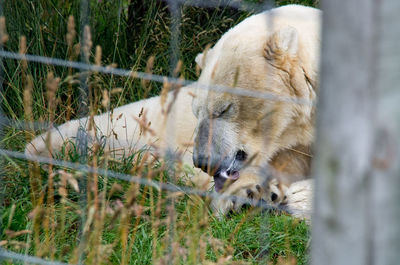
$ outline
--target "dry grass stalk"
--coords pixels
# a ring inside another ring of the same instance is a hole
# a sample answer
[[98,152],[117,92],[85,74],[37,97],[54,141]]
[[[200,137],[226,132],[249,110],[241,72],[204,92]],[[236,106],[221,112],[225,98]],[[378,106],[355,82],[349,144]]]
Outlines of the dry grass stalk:
[[81,49],[81,45],[80,43],[76,43],[73,47],[73,51],[72,52],[74,53],[72,53],[75,59],[76,58],[79,56]]
[[[76,181],[72,176],[72,174],[65,172],[59,172],[60,176],[60,183],[59,192],[62,196],[61,203],[60,224],[59,229],[62,234],[65,230],[66,216],[66,209],[65,205],[67,201],[67,188],[66,188],[68,180],[73,179]],[[78,55],[80,51],[80,45],[78,44],[74,45],[75,40],[77,34],[75,28],[76,27],[74,18],[71,14],[68,18],[67,31],[66,38],[68,49],[68,57],[70,61],[73,61]],[[73,75],[73,70],[70,66],[68,69],[68,75],[66,79],[72,80],[68,82],[66,106],[66,120],[70,120],[73,113],[72,101],[73,87],[73,81],[75,78]],[[70,149],[70,145],[66,145],[64,155],[66,158]],[[79,191],[79,187],[75,186],[75,190]]]
[[3,45],[8,41],[9,37],[7,33],[6,26],[6,21],[4,16],[0,16],[0,45]]
[[142,174],[143,170],[145,167],[146,162],[150,159],[150,154],[149,152],[145,152],[137,165],[134,166],[131,171],[131,174],[134,175],[135,171],[138,174]]
[[[143,216],[142,215],[143,211],[145,208],[145,202],[147,198],[147,192],[149,192],[150,196],[150,201],[153,201],[153,188],[148,186],[145,186],[143,190],[141,199],[137,208],[134,212],[136,219],[133,229],[133,230],[130,235],[131,240],[129,244],[127,256],[123,254],[125,258],[130,258],[132,254],[133,246],[135,242],[137,232],[139,228],[141,219],[145,217]],[[149,170],[147,174],[147,178],[148,180],[152,180],[153,171],[153,167],[156,160],[154,159],[147,165],[149,168]],[[142,168],[138,168],[138,171],[142,172],[144,164],[142,164]],[[131,199],[127,202],[131,201],[131,203],[127,205],[129,206],[134,201]],[[150,206],[150,210],[152,211],[154,207]],[[150,221],[152,221],[151,215],[150,217]],[[154,237],[154,241],[156,241],[156,237]],[[162,171],[162,167],[160,170]],[[126,260],[123,262],[127,262]],[[146,159],[147,161],[147,156]],[[143,158],[142,161],[144,160]],[[126,263],[121,263],[124,264]]]
[[123,92],[123,88],[119,87],[115,88],[113,88],[110,92],[111,95],[118,94],[122,93]]
[[97,66],[101,66],[102,50],[100,46],[98,45],[96,46],[95,57],[95,65]]
[[[21,60],[21,76],[23,91],[23,101],[25,118],[28,122],[30,128],[32,128],[33,114],[32,106],[33,100],[32,94],[33,88],[33,80],[31,76],[27,74],[27,69],[28,65],[26,60]],[[34,208],[37,209],[37,212],[41,212],[41,208],[43,203],[44,198],[44,194],[41,190],[42,184],[40,171],[38,163],[33,162],[29,162],[29,181],[31,189],[31,200]],[[39,253],[40,247],[40,229],[41,223],[40,218],[40,214],[35,214],[33,217],[33,236],[35,244],[36,249],[36,253]],[[23,55],[27,52],[27,47],[26,40],[25,36],[21,36],[20,39],[19,49],[19,53]],[[31,140],[33,135],[34,135],[33,130],[25,130],[25,136],[28,143]]]
[[[152,234],[154,239],[152,243],[152,260],[155,261],[157,257],[157,242],[161,220],[161,213],[163,200],[162,197],[162,192],[158,192],[157,204],[154,210],[153,206],[152,209],[151,213],[152,225]],[[160,178],[159,182],[163,184],[164,179],[163,178],[163,174],[160,174]],[[151,192],[153,192],[153,189],[151,189]]]
[[23,93],[23,101],[24,109],[25,119],[28,123],[28,127],[31,129],[25,131],[26,139],[28,143],[32,138],[33,132],[33,128],[32,124],[33,120],[33,114],[32,105],[33,101],[32,96],[33,86],[33,82],[32,77],[29,75],[24,77],[26,82],[23,85],[24,90]]
[[[170,113],[180,91],[182,87],[185,80],[184,80],[183,76],[180,76],[179,81],[179,82],[172,85],[173,93],[173,97],[172,95],[171,101],[170,101],[166,111],[166,114],[168,114]],[[178,63],[179,65],[179,62]]]
[[[27,70],[28,66],[27,61],[25,58],[25,55],[27,51],[27,41],[25,36],[21,36],[20,38],[19,45],[19,53],[24,57],[21,61],[21,76],[22,86],[24,89],[24,96],[23,94],[24,102],[24,106],[25,118],[29,122],[33,122],[32,99],[33,81],[31,77],[27,75]],[[27,130],[26,136],[28,141],[30,140],[31,136]],[[31,128],[31,123],[30,126]]]
[[[155,56],[150,56],[147,62],[145,71],[146,73],[151,75],[152,74],[155,60]],[[149,93],[150,93],[151,89],[151,85],[149,80],[141,79],[141,83],[144,89],[144,98],[147,98]]]
[[[92,230],[89,236],[88,244],[90,247],[87,258],[88,262],[96,264],[100,263],[103,255],[102,251],[103,247],[102,244],[102,234],[104,229],[105,215],[105,210],[107,207],[107,203],[105,199],[106,196],[105,191],[99,194],[99,176],[96,170],[94,172],[88,175],[88,186],[89,188],[87,192],[88,203],[94,209]],[[98,106],[98,90],[99,92],[98,83],[99,78],[97,72],[94,72],[91,77],[91,82],[89,82],[90,113],[88,130],[91,135],[97,135],[97,128],[93,117],[96,115]],[[98,142],[94,142],[92,150],[92,158],[90,164],[91,168],[98,169],[98,157],[101,146]],[[94,58],[96,66],[101,66],[102,56],[102,50],[100,46],[96,46],[96,50]],[[103,95],[102,104],[107,110],[109,106],[109,95],[107,90],[103,90]],[[89,51],[91,48],[90,32],[88,32],[89,40],[84,41],[86,46],[86,41],[89,42],[84,53]],[[104,200],[100,198],[104,196]]]
[[[90,134],[95,136],[97,133],[97,128],[95,123],[94,118],[97,112],[97,95],[96,91],[92,91],[96,88],[92,86],[92,81],[89,85],[90,113],[89,121],[88,130]],[[89,188],[88,193],[88,201],[90,204],[90,198],[91,198],[90,194],[93,193],[94,205],[97,212],[99,206],[98,193],[98,176],[97,172],[93,172],[95,173],[89,174],[88,183]],[[100,147],[98,143],[94,143],[93,150],[93,157],[91,162],[91,166],[96,169],[98,165],[97,157]],[[101,65],[101,58],[102,54],[100,46],[96,46],[96,52],[95,57],[96,65]],[[88,35],[89,40],[85,40],[90,42],[90,31],[89,31]],[[96,73],[94,73],[94,78],[96,78]],[[92,44],[87,44],[90,46]],[[86,41],[85,44],[86,46]]]
[[[127,255],[125,255],[126,258],[130,258],[133,249],[133,245],[134,245],[138,229],[139,229],[141,219],[143,218],[142,213],[145,208],[144,206],[146,198],[146,194],[149,188],[148,186],[145,186],[142,193],[142,196],[136,211],[135,210],[135,215],[136,219],[135,223],[133,227],[133,231],[131,232],[130,237],[131,239],[128,247],[128,251]],[[126,264],[127,261],[128,263],[128,259],[124,261],[126,262],[121,264]]]
[[47,88],[47,97],[49,116],[49,121],[50,123],[54,122],[55,113],[56,107],[56,93],[58,89],[60,81],[60,77],[55,77],[53,72],[49,72],[47,78],[46,86]]
[[277,260],[276,264],[279,265],[294,265],[298,264],[297,261],[297,260],[294,256],[290,255],[289,257],[283,257],[281,256],[277,258]]
[[[100,75],[99,77],[98,71],[94,71],[92,75],[92,80],[89,85],[89,89],[93,90],[91,92],[92,96],[90,97],[91,99],[91,107],[90,109],[94,116],[96,114],[98,109],[99,104],[99,94],[101,90],[100,86],[101,80]],[[97,44],[95,51],[94,59],[96,67],[97,66],[101,66],[102,64],[102,51],[101,47]]]
[[145,109],[140,116],[139,114],[139,118],[135,117],[137,116],[132,116],[135,121],[139,124],[140,128],[140,135],[142,135],[142,133],[145,137],[147,133],[149,133],[153,136],[157,134],[156,133],[151,127],[150,129],[151,123],[151,121],[148,121],[147,116],[147,112]]
[[[22,76],[23,78],[25,74],[26,76],[26,73],[28,66],[26,58],[25,60],[25,55],[27,51],[27,41],[25,36],[21,36],[20,38],[19,47],[19,55],[20,53],[23,57],[23,59],[21,61]],[[24,83],[24,80],[23,81]]]
[[[166,232],[165,241],[166,251],[169,252],[166,257],[168,261],[173,263],[175,259],[177,254],[177,250],[175,248],[174,250],[175,236],[177,231],[176,226],[177,213],[176,210],[175,206],[176,202],[175,198],[170,198],[170,199],[167,206],[166,207],[168,213],[166,219]],[[174,176],[173,174],[174,183],[176,183],[176,172],[173,172]]]
[[197,79],[199,77],[201,73],[201,69],[199,65],[196,64],[195,68],[196,74]]
[[28,234],[32,234],[32,231],[30,230],[26,230],[14,231],[6,229],[5,231],[4,231],[7,237],[10,238],[17,237],[21,235]]
[[[74,18],[71,14],[68,19],[67,30],[66,38],[68,47],[68,52],[69,60],[72,61],[79,53],[80,46],[78,49],[78,53],[76,53],[76,47],[74,47],[74,43],[76,36],[75,23]],[[72,94],[73,90],[72,86],[72,82],[68,82],[67,102],[66,111],[66,120],[70,120],[72,112],[73,112],[72,103]],[[73,73],[73,70],[70,66],[68,69],[68,77],[66,78],[72,77]]]
[[165,107],[164,107],[167,101],[168,97],[168,92],[169,92],[171,88],[171,84],[169,83],[167,78],[165,76],[164,78],[163,87],[160,94],[160,101],[162,110],[162,114],[166,115],[166,111]]
[[181,70],[183,63],[181,60],[179,60],[173,72],[173,76],[176,77],[178,76],[181,71]]
[[68,18],[67,28],[67,32],[66,37],[68,48],[70,52],[70,55],[72,52],[73,44],[75,40],[76,37],[75,22],[74,18],[71,14]]
[[110,101],[109,94],[108,90],[104,89],[102,93],[102,99],[101,103],[104,109],[108,110],[109,109]]
[[[201,65],[205,65],[205,61],[207,56],[207,54],[212,45],[210,44],[208,44],[205,49],[203,53],[203,55]],[[197,63],[196,65],[196,76],[199,77],[201,72],[201,68]]]
[[83,55],[85,59],[85,62],[89,62],[90,53],[93,45],[90,28],[87,24],[84,28],[83,40],[83,44],[82,49]]
[[[43,226],[45,234],[45,238],[41,248],[41,256],[49,253],[51,258],[53,258],[56,250],[54,242],[55,229],[56,225],[54,203],[54,179],[55,175],[52,164],[49,164],[47,170],[48,168],[48,179],[47,198],[46,213],[43,219]],[[58,89],[60,81],[60,78],[54,76],[54,72],[49,72],[47,78],[46,84],[47,92],[46,92],[49,117],[50,130],[54,121],[56,106],[56,93]],[[49,132],[46,137],[46,143],[50,160],[52,158],[51,151],[51,135]]]
[[[131,212],[129,209],[136,203],[138,195],[139,195],[140,185],[135,183],[131,183],[126,194],[126,198],[124,208],[122,208],[122,213],[120,219],[120,241],[122,249],[121,252],[122,255],[121,260],[121,264],[127,264],[128,260],[130,257],[131,253],[128,247],[129,232],[130,226]],[[131,242],[133,241],[136,233],[135,229],[136,225],[135,224],[133,238],[131,238]],[[137,217],[137,220],[140,219],[140,217]]]

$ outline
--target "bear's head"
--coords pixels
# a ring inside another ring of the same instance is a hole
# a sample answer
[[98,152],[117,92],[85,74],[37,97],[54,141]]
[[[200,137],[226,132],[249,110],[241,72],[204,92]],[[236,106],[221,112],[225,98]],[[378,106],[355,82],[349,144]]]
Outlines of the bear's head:
[[[193,112],[197,119],[193,157],[194,164],[215,177],[215,186],[218,191],[226,180],[239,178],[239,173],[246,165],[259,166],[268,161],[279,150],[292,147],[300,144],[309,146],[313,138],[313,102],[316,96],[316,90],[318,62],[317,57],[319,42],[317,28],[310,27],[307,32],[304,25],[292,25],[283,19],[275,19],[272,28],[271,23],[266,23],[270,18],[270,12],[265,12],[247,19],[229,31],[210,49],[197,56],[196,61],[202,71],[198,81],[199,86],[192,105]],[[204,86],[213,86],[206,90]]]

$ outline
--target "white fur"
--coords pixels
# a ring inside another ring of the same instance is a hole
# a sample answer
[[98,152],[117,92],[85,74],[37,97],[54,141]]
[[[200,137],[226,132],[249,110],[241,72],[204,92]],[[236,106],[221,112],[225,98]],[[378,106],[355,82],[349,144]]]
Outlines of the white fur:
[[285,194],[287,199],[283,203],[286,207],[289,213],[299,218],[303,218],[309,220],[311,219],[311,213],[313,201],[313,192],[314,182],[311,178],[307,180],[304,180],[292,183],[287,190]]

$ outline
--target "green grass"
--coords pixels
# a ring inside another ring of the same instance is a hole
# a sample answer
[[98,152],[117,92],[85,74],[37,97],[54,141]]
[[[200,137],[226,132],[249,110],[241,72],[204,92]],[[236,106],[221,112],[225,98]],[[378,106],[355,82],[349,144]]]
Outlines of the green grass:
[[[54,176],[54,196],[51,192],[52,185],[47,170],[29,165],[25,162],[9,158],[2,158],[3,169],[1,189],[2,197],[0,216],[1,225],[0,242],[5,249],[72,263],[79,255],[81,250],[86,263],[96,263],[100,256],[105,263],[120,264],[124,259],[130,264],[152,264],[167,258],[171,244],[176,264],[196,264],[229,260],[239,263],[258,264],[267,260],[274,264],[281,264],[294,258],[300,264],[306,264],[308,259],[309,231],[308,225],[288,216],[271,214],[263,215],[255,210],[233,215],[228,218],[216,219],[209,210],[207,200],[193,196],[180,194],[171,202],[171,194],[101,176],[95,182],[95,176],[67,170],[80,184],[95,183],[99,191],[76,192],[70,184],[66,186],[68,195],[63,197],[60,174]],[[102,47],[102,64],[116,63],[118,67],[144,71],[149,57],[155,55],[153,74],[169,75],[169,62],[170,20],[167,9],[158,2],[145,1],[145,11],[133,23],[129,18],[129,1],[125,0],[111,1],[91,1],[91,26],[93,43]],[[19,37],[23,34],[27,39],[28,53],[65,59],[71,58],[66,40],[68,15],[73,15],[79,22],[79,1],[39,0],[35,1],[5,1],[4,8],[9,39],[4,49],[18,52]],[[194,58],[206,45],[215,43],[224,32],[247,17],[249,13],[220,8],[213,11],[186,6],[182,11],[180,58],[183,63],[181,73],[184,78],[193,80],[197,77]],[[50,116],[46,96],[46,75],[51,71],[62,79],[56,94],[57,104],[55,122],[59,124],[78,115],[78,84],[68,84],[71,72],[76,77],[78,71],[34,63],[29,63],[26,75],[33,79],[32,114],[34,119],[48,121]],[[93,93],[91,101],[95,109],[100,113],[99,100],[102,90],[120,88],[122,92],[113,94],[111,98],[111,105],[115,107],[158,93],[161,84],[151,83],[145,88],[140,80],[98,74],[91,76],[89,83]],[[27,118],[23,108],[24,74],[19,61],[4,60],[4,85],[1,93],[2,107],[8,117],[18,120]],[[160,161],[153,165],[139,166],[143,153],[133,153],[117,161],[109,159],[104,154],[93,152],[86,158],[91,163],[96,160],[99,166],[124,173],[148,175],[149,171],[159,170],[154,179],[168,181],[171,177]],[[1,144],[5,148],[22,151],[26,143],[26,133],[16,128],[5,128]],[[95,205],[95,195],[100,201],[97,209],[104,209],[106,213],[102,215],[97,210],[82,239],[82,232],[85,220],[90,219],[90,208]],[[316,5],[318,1],[301,0],[297,1],[277,1],[278,5],[290,3]],[[71,161],[79,161],[83,158],[73,150],[65,157]],[[174,205],[174,220],[170,226],[169,203]],[[19,236],[12,233],[24,230],[30,231]],[[88,197],[87,204],[82,202],[82,194]],[[72,101],[69,107],[67,98]],[[143,213],[138,212],[142,206]]]
[[[204,247],[205,259],[213,261],[231,256],[233,260],[257,263],[264,258],[274,262],[283,257],[293,257],[301,264],[306,264],[308,239],[308,225],[288,216],[269,214],[262,215],[254,209],[222,219],[215,218],[209,210],[206,202],[196,196],[180,195],[174,202],[176,213],[174,240],[184,254],[182,259],[177,263],[188,264],[200,264],[200,249]],[[66,262],[71,260],[77,248],[81,248],[78,241],[81,222],[81,211],[90,212],[80,206],[79,194],[68,186],[68,196],[64,199],[56,188],[54,196],[55,203],[50,208],[55,210],[50,219],[48,215],[49,202],[40,205],[41,212],[32,218],[34,209],[29,188],[29,180],[27,176],[26,163],[14,160],[14,165],[7,165],[7,172],[15,172],[19,173],[6,174],[3,191],[7,194],[3,206],[2,218],[4,226],[3,240],[9,240],[8,249],[48,257],[52,257]],[[151,264],[153,252],[153,240],[156,240],[156,258],[165,256],[167,245],[167,224],[161,224],[155,236],[152,227],[152,218],[151,199],[154,199],[154,206],[161,197],[161,211],[157,220],[168,221],[167,199],[168,193],[163,191],[160,198],[158,191],[146,189],[142,187],[136,187],[138,190],[134,205],[142,205],[145,209],[141,217],[131,211],[128,224],[124,223],[125,217],[123,213],[118,211],[118,205],[128,205],[128,198],[133,186],[123,181],[99,178],[99,190],[106,190],[106,206],[109,212],[105,217],[101,230],[101,246],[106,249],[107,259],[112,263],[121,263],[122,249],[120,240],[123,224],[127,225],[128,242],[131,246],[130,264]],[[135,163],[118,163],[109,162],[108,168],[120,172],[139,173],[132,171]],[[39,225],[37,239],[34,234],[26,234],[11,239],[6,231],[35,230],[35,224]],[[48,190],[48,173],[41,168],[42,186]],[[46,227],[44,220],[54,223],[56,230],[51,233],[51,227]],[[92,235],[96,235],[97,228],[94,222],[90,228]],[[86,175],[78,181],[83,182],[94,177]],[[133,160],[139,154],[133,154],[124,161]],[[93,253],[87,249],[85,256],[90,258]],[[86,247],[93,247],[93,243],[88,242]],[[168,179],[168,174],[164,171],[163,177]],[[161,168],[158,163],[151,168]],[[93,197],[88,204],[93,206]],[[130,242],[135,235],[135,244]],[[29,246],[25,245],[26,242],[31,242]],[[77,176],[77,172],[69,171]],[[56,183],[61,179],[56,177]],[[43,199],[47,199],[47,192]],[[34,245],[35,240],[40,243]]]

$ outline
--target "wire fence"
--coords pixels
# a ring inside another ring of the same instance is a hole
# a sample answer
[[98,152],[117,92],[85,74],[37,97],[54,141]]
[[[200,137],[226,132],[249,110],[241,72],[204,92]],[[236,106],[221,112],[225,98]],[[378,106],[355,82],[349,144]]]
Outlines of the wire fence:
[[[256,11],[265,10],[274,7],[269,0],[261,4],[257,4],[234,0],[230,1],[198,1],[173,0],[167,1],[172,18],[170,52],[170,70],[171,76],[164,76],[106,66],[90,64],[87,57],[81,51],[82,57],[80,62],[29,54],[11,52],[0,49],[0,57],[4,59],[11,59],[69,68],[73,68],[81,71],[87,80],[89,73],[100,73],[165,83],[173,84],[179,86],[188,86],[223,93],[228,93],[240,96],[305,105],[312,105],[316,103],[307,99],[284,97],[270,93],[258,92],[237,87],[233,88],[216,85],[204,85],[196,82],[173,77],[174,69],[178,62],[178,55],[180,32],[180,10],[183,5],[212,8],[228,6],[239,10]],[[171,192],[177,192],[214,199],[225,200],[234,200],[243,203],[254,204],[254,201],[247,198],[242,198],[235,196],[227,196],[214,192],[210,192],[185,186],[181,186],[171,183],[163,183],[149,179],[144,176],[135,176],[124,174],[101,168],[89,166],[83,161],[75,163],[37,155],[28,156],[21,152],[0,148],[0,155],[4,157],[32,161],[42,164],[47,164],[82,172],[101,175],[154,188],[158,190],[165,190]],[[51,128],[52,124],[48,122],[15,120],[7,118],[0,111],[0,130],[6,127],[12,127],[18,129],[33,129],[38,130]],[[48,261],[37,257],[15,253],[4,249],[0,247],[0,260],[12,260],[19,262],[41,264],[67,264],[54,261]],[[89,23],[89,0],[81,0],[81,33],[85,35],[85,28]],[[86,106],[80,107],[80,116],[88,115],[88,86],[80,88],[81,103]],[[284,210],[277,207],[271,206],[264,201],[260,201],[255,205],[261,209],[279,211]],[[83,256],[81,255],[78,263],[84,263]],[[82,36],[83,41],[89,41],[87,36]],[[80,84],[87,84],[84,79]],[[168,129],[173,131],[173,125]],[[84,197],[82,203],[86,203]],[[81,223],[85,225],[85,219]],[[87,149],[82,151],[87,153]]]
[[238,87],[229,87],[218,85],[208,85],[196,82],[196,81],[185,80],[170,76],[163,76],[141,72],[133,71],[124,69],[114,68],[111,66],[101,66],[85,63],[73,61],[69,61],[55,58],[46,57],[27,54],[21,54],[5,51],[0,51],[0,57],[18,60],[25,60],[39,63],[78,69],[84,71],[93,72],[97,72],[119,76],[122,76],[141,79],[151,81],[162,83],[167,83],[180,86],[188,86],[201,89],[208,91],[211,90],[220,93],[226,93],[240,96],[257,98],[274,101],[278,101],[304,105],[313,105],[315,103],[308,99],[281,96],[266,92],[250,90]]

